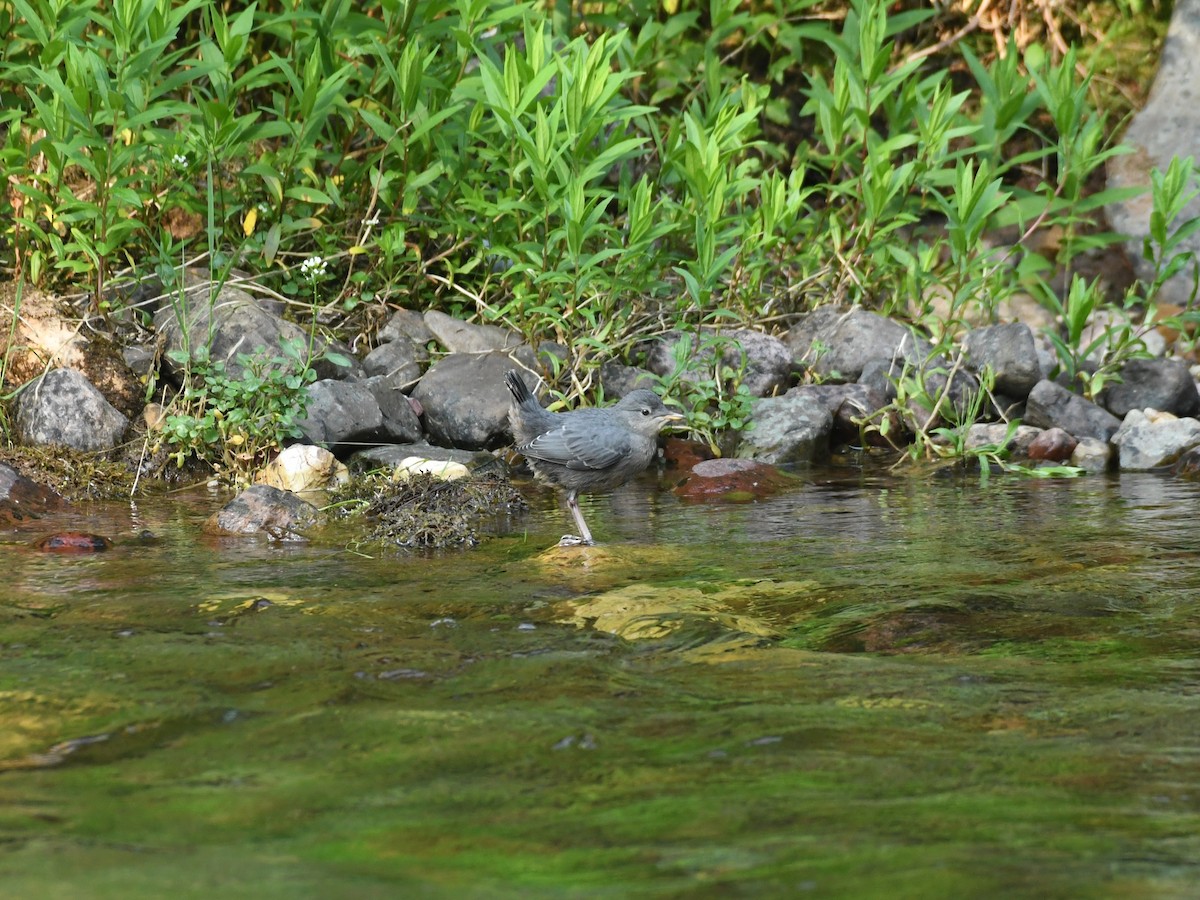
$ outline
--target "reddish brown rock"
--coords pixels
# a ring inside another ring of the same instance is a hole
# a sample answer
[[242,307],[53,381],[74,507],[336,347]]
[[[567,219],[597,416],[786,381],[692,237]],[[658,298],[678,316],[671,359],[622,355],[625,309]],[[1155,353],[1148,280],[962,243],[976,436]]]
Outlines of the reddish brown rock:
[[690,472],[699,462],[714,459],[714,454],[707,444],[675,437],[669,437],[664,444],[664,458],[669,466]]
[[59,504],[61,500],[51,490],[21,475],[14,468],[0,463],[0,521],[13,522],[38,517]]
[[1028,447],[1027,452],[1028,458],[1032,460],[1046,460],[1058,462],[1069,460],[1077,445],[1077,440],[1061,428],[1049,428],[1034,438]]
[[92,553],[105,551],[112,546],[111,540],[99,535],[80,532],[63,532],[43,537],[32,545],[35,550],[46,552],[73,553]]
[[752,501],[774,494],[790,483],[791,479],[773,466],[753,460],[722,458],[699,462],[694,466],[686,479],[673,489],[682,500],[700,502],[712,499],[720,499],[732,501]]

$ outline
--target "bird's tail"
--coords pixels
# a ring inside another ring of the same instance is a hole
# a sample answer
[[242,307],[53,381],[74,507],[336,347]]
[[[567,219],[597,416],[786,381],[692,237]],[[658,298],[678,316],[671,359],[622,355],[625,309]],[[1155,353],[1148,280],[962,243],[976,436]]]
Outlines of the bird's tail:
[[505,376],[505,384],[518,405],[525,405],[530,401],[534,400],[533,395],[516,370],[509,370]]

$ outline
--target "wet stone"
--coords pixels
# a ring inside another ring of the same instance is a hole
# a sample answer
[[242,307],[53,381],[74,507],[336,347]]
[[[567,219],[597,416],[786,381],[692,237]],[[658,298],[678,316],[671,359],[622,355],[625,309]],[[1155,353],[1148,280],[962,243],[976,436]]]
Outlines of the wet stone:
[[99,535],[82,532],[63,532],[42,537],[32,545],[33,549],[43,552],[72,553],[91,553],[102,552],[112,547],[112,540]]
[[1031,460],[1045,460],[1059,462],[1065,461],[1070,459],[1078,443],[1076,439],[1060,428],[1050,428],[1035,437],[1028,447],[1026,453]]
[[319,510],[293,493],[266,485],[254,485],[241,493],[207,520],[203,529],[205,533],[217,535],[239,535],[266,533],[279,539],[290,540],[301,539],[299,532],[316,525],[320,517]]
[[697,502],[713,499],[748,502],[766,497],[778,492],[789,483],[790,479],[773,466],[752,460],[723,458],[701,461],[695,465],[684,482],[673,489],[682,500]]

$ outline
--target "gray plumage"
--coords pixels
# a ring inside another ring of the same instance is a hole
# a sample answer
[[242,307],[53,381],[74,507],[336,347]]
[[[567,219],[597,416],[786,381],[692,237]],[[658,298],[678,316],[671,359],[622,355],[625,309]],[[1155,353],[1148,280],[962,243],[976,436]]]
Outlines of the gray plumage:
[[649,390],[635,390],[610,407],[581,409],[565,413],[554,413],[543,408],[516,371],[509,371],[504,379],[513,399],[509,414],[509,422],[515,441],[515,449],[523,455],[538,478],[566,490],[568,504],[581,534],[564,536],[562,544],[594,543],[578,506],[577,497],[579,492],[612,489],[648,467],[657,453],[657,436],[664,427],[683,418],[681,414],[666,407],[658,396]]

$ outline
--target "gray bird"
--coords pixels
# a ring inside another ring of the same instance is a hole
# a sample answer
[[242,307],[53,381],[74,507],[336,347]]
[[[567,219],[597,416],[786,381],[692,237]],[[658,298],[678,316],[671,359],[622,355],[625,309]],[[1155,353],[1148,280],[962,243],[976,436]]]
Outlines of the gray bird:
[[516,442],[515,449],[523,455],[538,478],[566,490],[568,505],[581,535],[564,535],[559,546],[595,543],[579,508],[577,496],[580,492],[612,489],[648,467],[656,454],[658,433],[672,422],[684,420],[683,415],[666,407],[655,393],[644,389],[631,392],[612,407],[581,409],[565,413],[554,413],[543,408],[516,371],[509,371],[504,378],[513,400],[509,413],[509,423]]

